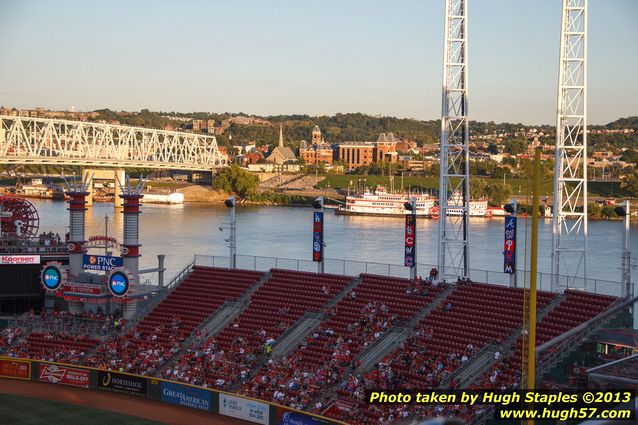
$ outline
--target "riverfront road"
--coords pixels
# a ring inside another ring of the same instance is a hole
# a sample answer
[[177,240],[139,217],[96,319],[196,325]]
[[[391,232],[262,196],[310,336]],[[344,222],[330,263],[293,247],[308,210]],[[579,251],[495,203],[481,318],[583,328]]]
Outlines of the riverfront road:
[[245,425],[250,423],[234,418],[216,415],[183,407],[173,406],[159,402],[111,392],[82,389],[44,383],[6,379],[0,379],[0,393],[58,401],[94,408],[111,411],[127,415],[139,417],[171,425],[190,425],[195,424],[218,425]]

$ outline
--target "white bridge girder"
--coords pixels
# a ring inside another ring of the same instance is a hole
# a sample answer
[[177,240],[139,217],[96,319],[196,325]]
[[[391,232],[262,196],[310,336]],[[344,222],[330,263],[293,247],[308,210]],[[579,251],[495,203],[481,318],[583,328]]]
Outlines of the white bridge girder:
[[28,164],[133,168],[176,169],[198,171],[212,171],[227,165],[224,155],[219,151],[215,137],[189,133],[116,125],[64,120],[6,116],[0,116],[0,164]]

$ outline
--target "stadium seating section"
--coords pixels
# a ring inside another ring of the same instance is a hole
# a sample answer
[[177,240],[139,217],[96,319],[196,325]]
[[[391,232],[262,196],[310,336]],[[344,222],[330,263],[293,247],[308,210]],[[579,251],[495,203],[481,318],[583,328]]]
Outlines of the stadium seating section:
[[[5,329],[0,335],[0,353],[12,356],[84,364],[101,368],[159,376],[192,384],[232,391],[289,406],[312,411],[354,424],[387,423],[401,418],[449,415],[469,419],[477,413],[475,406],[370,406],[362,401],[367,389],[410,389],[455,386],[454,372],[489,346],[497,352],[492,363],[478,374],[472,386],[486,388],[512,388],[520,384],[522,342],[520,337],[524,306],[523,289],[475,282],[457,282],[451,286],[362,273],[358,282],[347,276],[272,269],[269,275],[259,272],[195,266],[189,275],[134,326],[125,333],[108,321],[101,325],[102,317],[69,316],[61,320],[38,319],[49,327],[29,333],[18,327]],[[537,306],[542,314],[537,326],[537,344],[542,344],[598,315],[614,303],[617,298],[567,289],[563,295],[538,291]],[[401,327],[409,332],[409,337],[365,373],[357,373],[359,356],[391,329]],[[270,352],[276,341],[308,312],[317,312],[322,322],[284,356],[274,358]],[[242,300],[241,311],[231,322],[214,335],[207,335],[202,325],[224,302]],[[116,333],[104,340],[68,334],[69,325],[73,329],[93,329],[102,331],[101,336]],[[511,349],[500,354],[505,341]]]
[[[421,309],[428,305],[442,288],[424,284],[417,284],[406,279],[393,278],[371,275],[362,275],[362,282],[330,311],[330,315],[304,343],[301,347],[288,357],[265,365],[252,381],[243,386],[242,393],[272,400],[298,408],[305,408],[310,401],[339,380],[343,372],[363,350],[393,326],[403,325]],[[418,294],[413,293],[413,289],[417,290]]]
[[213,338],[208,339],[201,348],[188,350],[164,376],[188,382],[219,388],[228,388],[239,380],[247,377],[248,373],[256,364],[257,356],[262,354],[266,343],[277,338],[308,311],[317,312],[321,311],[325,304],[345,287],[352,277],[274,269],[269,280],[254,293],[247,308],[238,316],[236,320]]
[[250,271],[200,267],[196,266],[184,281],[164,299],[133,329],[123,336],[117,335],[100,345],[95,352],[86,359],[86,364],[97,367],[121,370],[133,373],[146,374],[160,367],[174,356],[182,347],[183,341],[207,318],[226,301],[235,300],[259,280],[264,273]]

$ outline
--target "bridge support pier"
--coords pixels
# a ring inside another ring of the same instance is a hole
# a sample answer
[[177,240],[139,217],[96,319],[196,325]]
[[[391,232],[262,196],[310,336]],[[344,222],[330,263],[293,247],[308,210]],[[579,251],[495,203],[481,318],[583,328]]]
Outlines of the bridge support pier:
[[82,169],[81,178],[83,182],[86,181],[90,182],[89,183],[87,189],[88,194],[85,198],[85,205],[88,206],[92,206],[93,200],[93,180],[91,177],[94,172],[94,170],[88,169]]
[[122,169],[118,169],[114,171],[115,184],[114,195],[114,209],[121,209],[123,206],[122,189],[120,185],[125,185],[125,171]]
[[86,206],[92,206],[93,200],[93,180],[97,179],[100,180],[109,180],[114,182],[114,208],[117,210],[123,208],[123,202],[121,196],[122,192],[120,184],[125,184],[125,169],[105,170],[87,168],[82,170],[82,181],[93,176],[87,189],[89,193],[86,197]]

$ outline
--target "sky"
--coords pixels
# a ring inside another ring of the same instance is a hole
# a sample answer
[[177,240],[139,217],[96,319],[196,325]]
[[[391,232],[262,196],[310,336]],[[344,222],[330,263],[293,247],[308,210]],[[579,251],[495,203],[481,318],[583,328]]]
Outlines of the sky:
[[[202,0],[0,0],[0,106],[87,110],[95,109],[230,112],[264,115],[293,114],[324,115],[354,112],[430,120],[441,117],[441,101],[444,0]],[[531,124],[554,124],[556,108],[561,0],[468,0],[469,116],[474,120]],[[589,0],[588,63],[588,116],[591,124],[604,124],[623,116],[638,115],[638,0]]]

